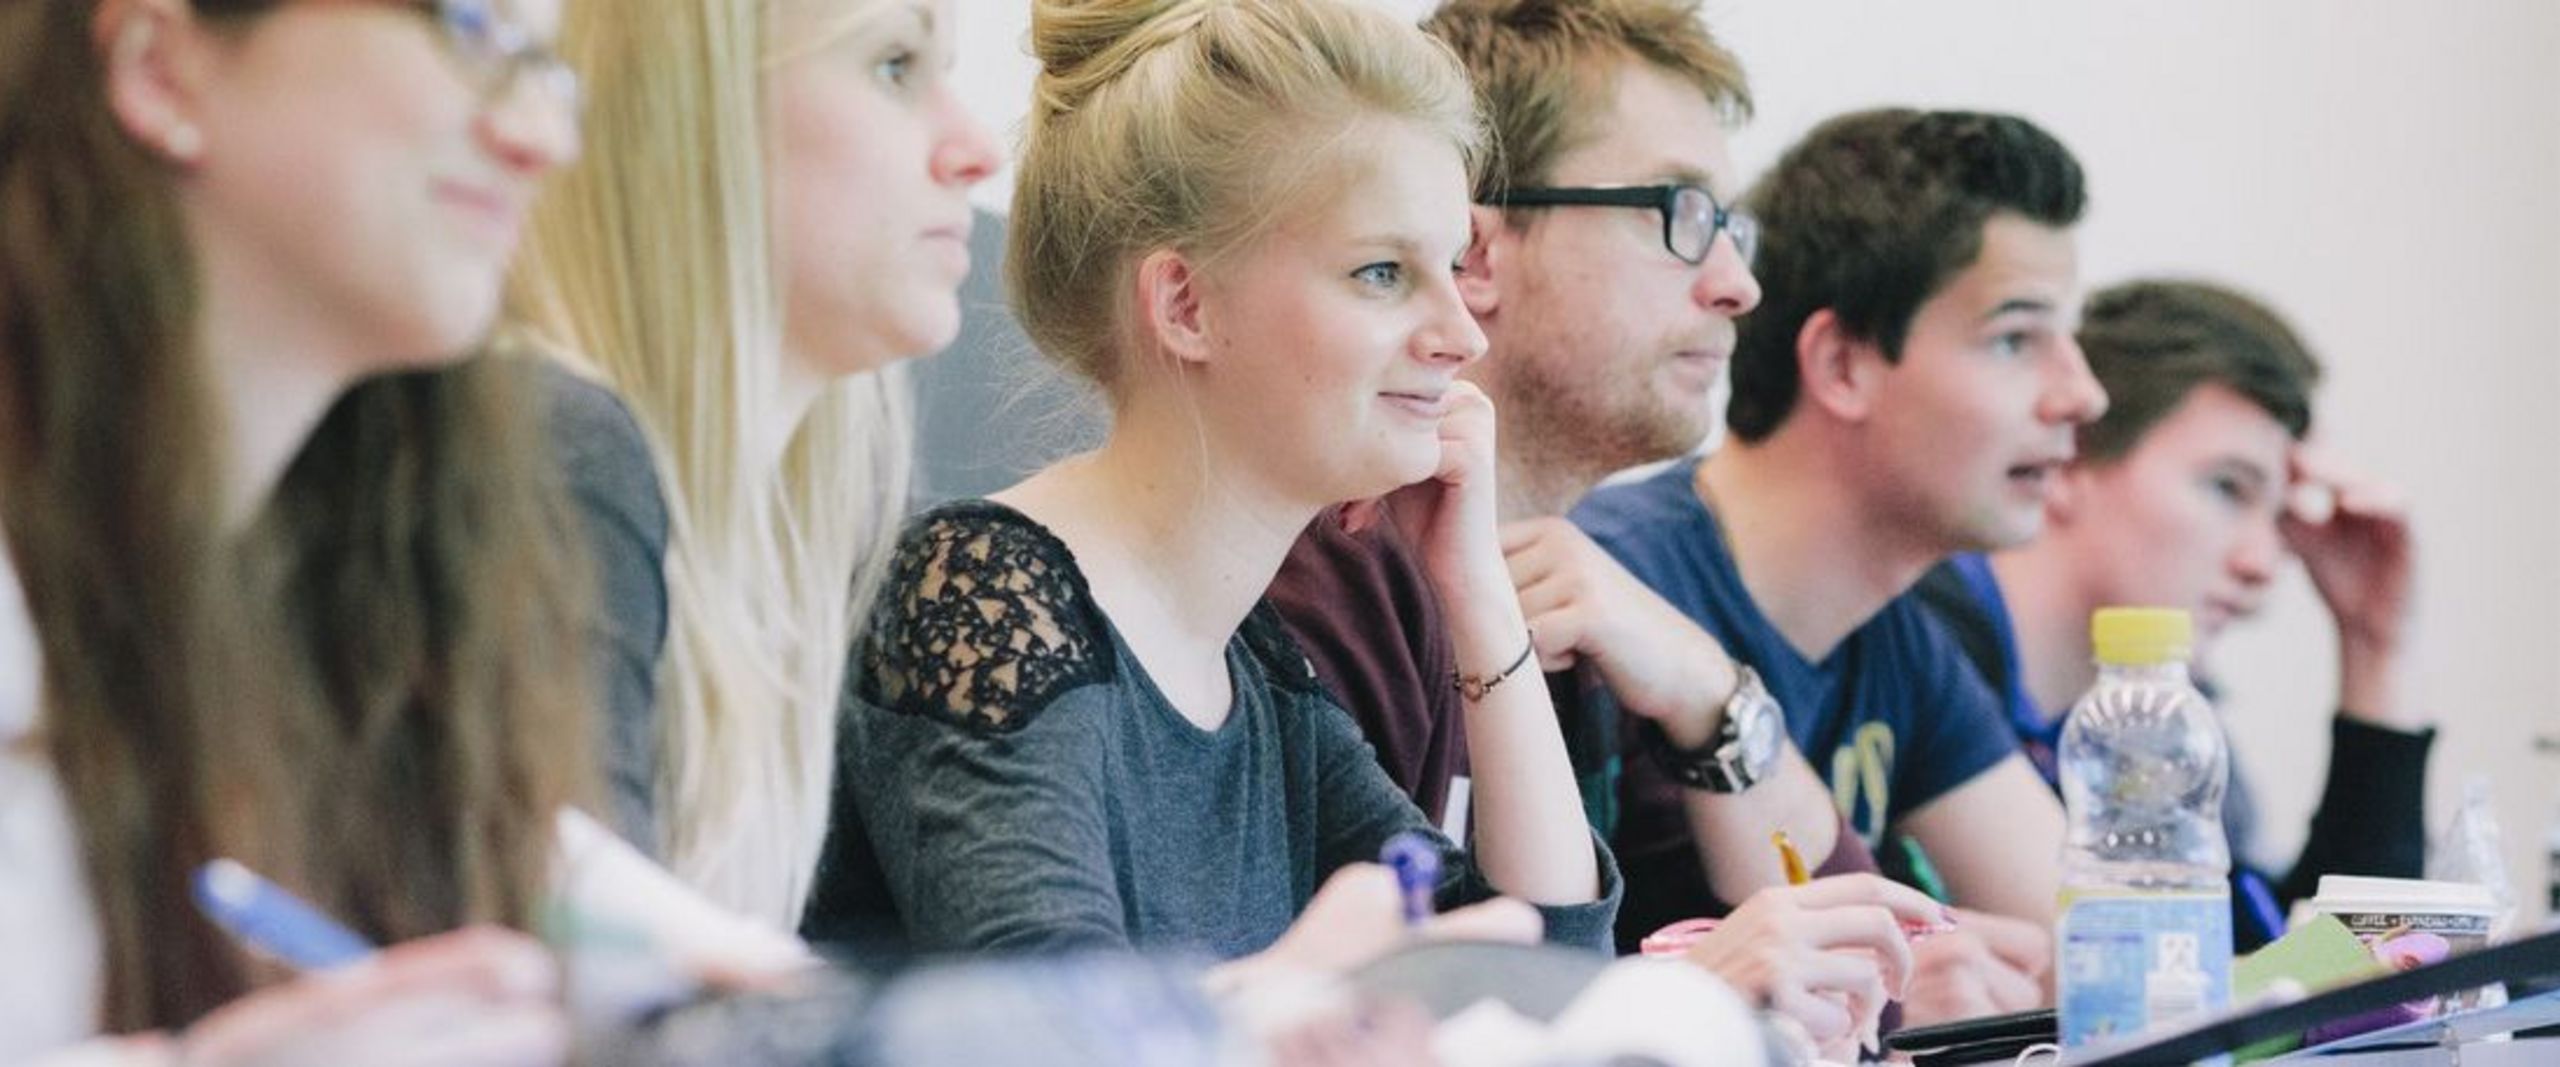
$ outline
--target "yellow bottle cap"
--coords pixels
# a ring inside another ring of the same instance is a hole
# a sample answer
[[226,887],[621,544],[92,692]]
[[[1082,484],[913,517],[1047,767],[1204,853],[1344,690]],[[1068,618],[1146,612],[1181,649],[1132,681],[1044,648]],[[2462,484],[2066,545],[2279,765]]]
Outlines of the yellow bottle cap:
[[2098,610],[2092,617],[2091,635],[2097,661],[2103,664],[2117,666],[2145,666],[2188,661],[2192,650],[2193,628],[2189,614],[2182,609],[2161,608],[2111,607]]

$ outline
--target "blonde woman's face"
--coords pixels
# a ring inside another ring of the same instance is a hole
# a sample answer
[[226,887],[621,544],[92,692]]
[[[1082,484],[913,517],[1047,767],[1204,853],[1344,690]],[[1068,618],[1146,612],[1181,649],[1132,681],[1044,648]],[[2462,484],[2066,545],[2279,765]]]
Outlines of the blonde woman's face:
[[1207,355],[1194,377],[1207,425],[1227,438],[1228,452],[1265,467],[1258,479],[1306,502],[1325,503],[1377,495],[1430,476],[1440,464],[1440,423],[1450,410],[1449,391],[1463,367],[1484,354],[1486,341],[1456,290],[1454,268],[1469,238],[1468,176],[1457,150],[1441,136],[1412,124],[1382,122],[1343,134],[1349,164],[1327,168],[1276,227],[1208,270],[1201,305]]
[[429,8],[387,3],[285,5],[236,32],[199,23],[159,27],[202,59],[201,80],[177,147],[148,112],[126,111],[134,136],[180,160],[180,198],[206,280],[208,314],[254,323],[249,331],[318,345],[353,363],[341,370],[361,374],[446,358],[473,348],[496,317],[504,278],[539,179],[577,153],[577,106],[561,82],[507,73],[524,67],[474,61],[464,29],[489,23],[451,20],[444,9],[468,5],[547,43],[557,24],[557,0],[455,0]]
[[[971,211],[966,192],[995,171],[999,156],[987,131],[962,107],[946,77],[952,58],[952,5],[946,0],[871,0],[836,41],[784,61],[774,72],[773,95],[777,137],[774,198],[787,349],[796,371],[820,380],[879,368],[896,361],[930,353],[948,344],[959,332],[958,288],[968,273]],[[812,1],[784,6],[785,41],[793,20],[823,21],[830,4]]]

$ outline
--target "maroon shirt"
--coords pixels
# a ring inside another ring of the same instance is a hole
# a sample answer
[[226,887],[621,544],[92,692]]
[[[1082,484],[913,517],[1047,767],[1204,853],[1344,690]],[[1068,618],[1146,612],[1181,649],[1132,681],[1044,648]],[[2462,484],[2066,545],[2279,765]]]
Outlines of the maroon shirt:
[[1443,821],[1452,779],[1468,772],[1463,710],[1453,684],[1454,652],[1440,602],[1413,549],[1392,523],[1381,521],[1356,534],[1344,529],[1337,508],[1319,515],[1293,547],[1268,594],[1327,689],[1354,718],[1387,773],[1435,823]]

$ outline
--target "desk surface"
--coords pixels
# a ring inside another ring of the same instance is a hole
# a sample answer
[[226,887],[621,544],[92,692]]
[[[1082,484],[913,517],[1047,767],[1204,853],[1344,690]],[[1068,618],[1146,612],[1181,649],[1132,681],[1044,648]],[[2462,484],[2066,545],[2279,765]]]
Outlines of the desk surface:
[[2334,1062],[2341,1054],[2412,1045],[2447,1046],[2477,1044],[2503,1035],[2560,1024],[2560,990],[2553,990],[2501,1005],[2477,1009],[2437,1019],[2413,1022],[2327,1043],[2314,1050],[2304,1050],[2281,1059]]
[[[2129,1038],[2120,1043],[2074,1051],[2064,1060],[2079,1067],[2139,1067],[2207,1058],[2274,1037],[2297,1034],[2320,1024],[2417,999],[2504,982],[2535,982],[2560,974],[2560,931],[2551,931],[2457,955],[2442,962],[2323,991],[2289,1003],[2234,1010],[2177,1033]],[[2522,1028],[2537,1025],[2527,1019],[2502,1017],[2514,1009],[2531,1010],[2554,999],[2545,995],[2505,1008],[2473,1013],[2477,1017],[2501,1016],[2490,1029]],[[2446,1034],[2417,1035],[2420,1042],[2443,1043]],[[2333,1042],[2323,1052],[2345,1047]],[[2322,1057],[2294,1057],[2306,1063]],[[2457,1032],[2454,1041],[2471,1035]]]
[[2341,1067],[2543,1067],[2560,1062],[2560,1037],[2521,1041],[2485,1040],[2448,1047],[2362,1051],[2285,1058],[2284,1062]]

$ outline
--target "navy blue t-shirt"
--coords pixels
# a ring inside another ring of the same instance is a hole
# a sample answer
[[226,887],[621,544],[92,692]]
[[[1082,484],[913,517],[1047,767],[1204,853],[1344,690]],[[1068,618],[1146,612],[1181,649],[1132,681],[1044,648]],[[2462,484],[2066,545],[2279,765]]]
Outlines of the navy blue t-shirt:
[[[1940,623],[1910,592],[1897,597],[1820,662],[1809,662],[1770,622],[1747,592],[1716,521],[1693,487],[1698,460],[1690,458],[1642,481],[1601,488],[1575,509],[1570,518],[1640,579],[1713,634],[1736,659],[1754,667],[1785,711],[1792,739],[1826,781],[1849,824],[1872,848],[1895,822],[2000,763],[2018,749],[1999,702]],[[1705,900],[1703,874],[1694,856],[1679,786],[1638,750],[1643,735],[1630,724],[1616,845],[1630,888],[1621,932],[1657,919],[1637,912],[1640,896],[1663,921],[1686,917],[1692,890]],[[1654,875],[1660,893],[1642,891],[1639,873]]]

